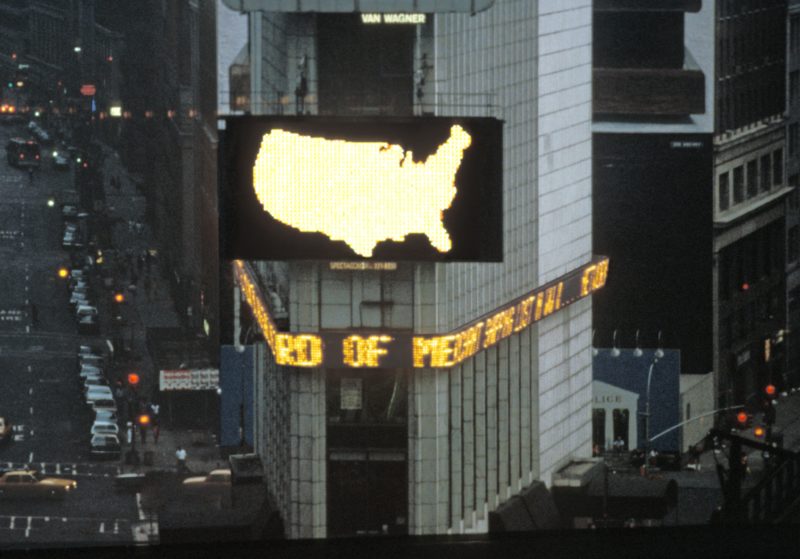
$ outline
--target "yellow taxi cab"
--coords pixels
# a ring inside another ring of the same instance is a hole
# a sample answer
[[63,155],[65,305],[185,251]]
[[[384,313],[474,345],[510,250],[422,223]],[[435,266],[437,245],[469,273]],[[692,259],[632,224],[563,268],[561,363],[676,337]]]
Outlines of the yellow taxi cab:
[[11,470],[0,473],[0,498],[52,498],[59,499],[74,491],[77,487],[77,481],[69,479],[43,477],[34,470]]

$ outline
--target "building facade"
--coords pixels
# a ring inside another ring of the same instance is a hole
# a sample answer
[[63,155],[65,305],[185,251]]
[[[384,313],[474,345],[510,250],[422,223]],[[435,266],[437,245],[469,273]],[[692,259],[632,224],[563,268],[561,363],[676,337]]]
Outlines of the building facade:
[[[665,347],[681,349],[681,373],[714,375],[714,409],[752,401],[767,377],[784,387],[787,383],[783,331],[786,327],[786,199],[791,189],[787,186],[784,111],[786,2],[757,3],[701,1],[638,3],[606,1],[595,4],[595,62],[595,88],[604,91],[620,86],[623,78],[641,86],[615,102],[595,106],[595,251],[602,251],[621,265],[620,277],[598,296],[595,320],[600,346]],[[629,289],[638,284],[636,297]]]
[[198,2],[154,2],[126,5],[125,9],[150,14],[148,18],[128,17],[128,56],[123,56],[122,69],[125,81],[121,98],[122,121],[121,140],[128,169],[134,174],[147,201],[147,214],[157,239],[159,256],[164,265],[177,309],[188,332],[205,338],[212,361],[218,362],[219,335],[218,330],[218,229],[216,151],[216,2],[209,0]]
[[[368,533],[451,534],[488,531],[488,514],[537,479],[550,483],[554,473],[574,459],[591,455],[591,290],[603,285],[608,262],[592,258],[591,244],[591,2],[578,0],[567,2],[498,2],[473,14],[456,2],[411,18],[384,18],[379,11],[409,12],[411,6],[374,7],[378,15],[249,11],[251,108],[253,114],[494,116],[503,120],[503,263],[398,263],[385,268],[354,270],[324,262],[235,263],[237,290],[233,306],[247,316],[256,308],[256,321],[267,340],[256,353],[254,444],[266,466],[266,478],[290,537],[325,537]],[[350,332],[354,336],[407,333],[423,341],[445,333],[466,333],[466,326],[498,324],[505,315],[508,327],[490,329],[480,348],[458,361],[432,361],[424,352],[414,368],[290,367],[275,345],[298,333]],[[511,327],[514,305],[536,300],[568,277],[583,278],[582,297],[568,305],[544,304],[533,320]],[[249,341],[247,320],[233,336]],[[336,12],[337,2],[327,2],[319,8]]]

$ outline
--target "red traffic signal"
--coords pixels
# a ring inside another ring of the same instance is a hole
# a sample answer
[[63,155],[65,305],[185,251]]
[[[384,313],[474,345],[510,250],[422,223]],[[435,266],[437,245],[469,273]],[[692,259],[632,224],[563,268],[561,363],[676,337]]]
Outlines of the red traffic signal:
[[741,428],[746,427],[749,420],[749,416],[745,411],[741,411],[737,413],[736,417],[736,421],[739,427]]
[[136,373],[129,373],[127,377],[128,383],[129,385],[134,386],[138,385],[140,378],[138,374]]
[[769,384],[764,387],[764,391],[766,395],[770,398],[775,398],[777,394],[777,390],[774,384]]

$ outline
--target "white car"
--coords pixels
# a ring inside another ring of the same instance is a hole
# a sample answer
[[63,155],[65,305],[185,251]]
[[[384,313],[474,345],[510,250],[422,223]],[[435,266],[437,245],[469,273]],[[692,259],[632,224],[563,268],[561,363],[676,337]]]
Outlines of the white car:
[[92,402],[92,408],[95,413],[102,410],[108,411],[117,412],[117,407],[115,401],[111,398],[107,399],[102,399]]
[[75,311],[76,319],[79,323],[82,318],[89,316],[96,320],[98,316],[98,312],[96,307],[87,305],[78,305]]
[[92,436],[100,434],[103,435],[119,435],[119,427],[115,422],[99,420],[96,420],[93,424],[91,428],[90,432]]
[[117,423],[118,419],[116,412],[112,410],[106,409],[97,409],[95,412],[95,422],[102,421]]
[[79,377],[82,382],[89,376],[99,376],[103,374],[103,372],[100,368],[88,365],[82,365],[79,373]]
[[84,381],[84,386],[83,388],[84,394],[90,390],[95,387],[105,386],[109,386],[107,379],[105,377],[93,375],[88,377]]
[[95,367],[101,370],[104,362],[104,358],[100,356],[96,355],[83,354],[79,356],[79,362],[81,367],[86,366]]
[[88,404],[92,405],[96,401],[101,400],[105,400],[109,399],[113,400],[113,394],[110,387],[106,386],[98,386],[94,385],[85,392],[85,399]]

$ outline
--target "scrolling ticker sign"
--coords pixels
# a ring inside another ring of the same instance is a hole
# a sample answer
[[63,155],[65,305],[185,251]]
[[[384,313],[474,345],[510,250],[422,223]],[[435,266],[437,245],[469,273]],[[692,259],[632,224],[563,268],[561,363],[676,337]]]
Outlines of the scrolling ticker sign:
[[220,134],[219,163],[220,176],[221,252],[223,258],[254,260],[451,261],[502,262],[502,122],[492,118],[412,117],[404,118],[354,118],[303,116],[228,117]]

